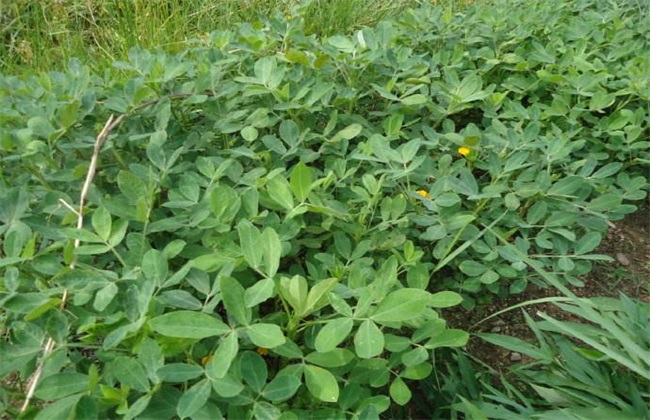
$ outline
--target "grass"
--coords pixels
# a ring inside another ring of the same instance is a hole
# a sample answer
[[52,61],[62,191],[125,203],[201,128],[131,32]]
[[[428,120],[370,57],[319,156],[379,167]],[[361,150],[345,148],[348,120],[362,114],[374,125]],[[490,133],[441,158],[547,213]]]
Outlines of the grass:
[[[112,62],[124,59],[131,47],[157,48],[161,47],[168,51],[180,51],[191,40],[217,29],[232,27],[237,22],[255,22],[260,14],[287,13],[298,4],[299,0],[187,0],[183,1],[151,0],[55,0],[49,1],[15,0],[11,2],[0,2],[0,70],[6,73],[21,73],[33,70],[53,70],[62,68],[69,58],[76,57],[98,69],[110,67]],[[322,36],[344,33],[394,15],[408,7],[417,4],[418,0],[313,0],[307,9],[305,18],[308,32]]]
[[[238,22],[256,22],[261,14],[270,15],[275,12],[288,13],[302,1],[298,0],[120,0],[53,0],[49,1],[16,0],[5,2],[0,0],[0,71],[7,73],[21,73],[62,69],[70,58],[75,57],[97,69],[112,68],[112,63],[126,58],[129,50],[136,46],[149,49],[162,48],[171,52],[181,51],[192,40],[218,29],[230,28]],[[382,19],[397,15],[408,7],[426,1],[452,6],[464,6],[477,0],[312,0],[305,13],[306,32],[320,36],[348,33],[360,27],[373,24]]]

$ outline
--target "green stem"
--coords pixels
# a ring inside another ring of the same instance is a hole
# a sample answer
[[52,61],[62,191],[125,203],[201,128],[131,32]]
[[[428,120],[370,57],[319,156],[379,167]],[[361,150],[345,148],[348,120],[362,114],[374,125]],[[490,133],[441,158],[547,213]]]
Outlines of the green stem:
[[111,251],[116,257],[122,266],[125,267],[127,266],[126,262],[124,260],[117,251],[114,247],[107,243],[105,244],[108,245],[111,247]]
[[[460,237],[469,225],[471,223],[467,223],[458,231],[447,248],[442,256],[441,255],[440,261],[444,260],[452,251],[457,243],[460,239]],[[474,217],[477,218],[480,212],[487,203],[488,203],[489,199],[482,199],[479,203],[475,210],[473,212]]]

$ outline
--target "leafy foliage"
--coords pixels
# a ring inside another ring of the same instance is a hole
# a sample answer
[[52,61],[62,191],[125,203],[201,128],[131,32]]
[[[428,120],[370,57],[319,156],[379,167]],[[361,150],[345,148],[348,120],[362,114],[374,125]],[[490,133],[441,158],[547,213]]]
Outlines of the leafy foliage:
[[[649,26],[629,3],[582,2],[553,5],[535,1],[519,11],[508,2],[459,14],[429,5],[349,37],[337,35],[321,40],[304,35],[304,21],[277,16],[256,27],[248,24],[212,33],[206,43],[175,56],[132,49],[128,62],[114,63],[128,78],[94,74],[74,60],[65,72],[0,78],[0,222],[4,343],[0,344],[1,377],[16,372],[24,381],[33,373],[45,339],[50,337],[56,348],[46,359],[36,397],[48,402],[36,418],[115,416],[147,418],[300,417],[307,415],[377,417],[393,403],[403,406],[413,397],[408,383],[429,377],[436,348],[464,346],[468,333],[448,328],[436,309],[464,303],[524,290],[528,281],[541,281],[526,261],[532,257],[574,285],[600,256],[592,254],[610,221],[635,210],[627,201],[644,198],[647,182],[639,169],[650,160],[647,148],[648,55],[638,53]],[[100,161],[81,214],[75,209],[95,151]],[[112,114],[121,114],[100,151],[94,139]]]

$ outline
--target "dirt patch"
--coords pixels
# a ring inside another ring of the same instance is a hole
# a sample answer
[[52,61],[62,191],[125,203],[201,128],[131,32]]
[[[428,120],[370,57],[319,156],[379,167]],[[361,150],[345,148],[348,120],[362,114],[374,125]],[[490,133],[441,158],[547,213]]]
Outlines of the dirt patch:
[[[601,244],[594,252],[611,256],[613,262],[596,262],[591,272],[580,279],[584,282],[584,287],[569,287],[578,297],[594,297],[599,296],[618,297],[621,292],[630,297],[650,303],[650,197],[641,205],[639,210],[620,221],[614,223]],[[521,309],[515,309],[478,324],[492,314],[526,301],[563,295],[553,288],[543,288],[532,284],[524,293],[503,299],[495,299],[492,304],[467,310],[460,308],[452,308],[443,312],[443,316],[451,327],[463,329],[472,333],[487,332],[509,335],[525,340],[535,341],[533,333],[528,327]],[[466,348],[471,355],[499,371],[511,364],[526,361],[526,356],[516,354],[472,336]],[[535,314],[540,311],[558,319],[585,322],[549,303],[522,307],[524,311],[534,319],[541,319]]]

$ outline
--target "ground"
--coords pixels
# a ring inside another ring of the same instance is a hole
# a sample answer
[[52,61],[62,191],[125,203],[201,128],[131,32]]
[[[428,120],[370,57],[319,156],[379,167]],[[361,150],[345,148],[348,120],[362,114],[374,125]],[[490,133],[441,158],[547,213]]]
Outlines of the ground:
[[[583,278],[584,286],[570,288],[577,296],[584,297],[606,296],[618,297],[620,293],[650,303],[650,196],[640,206],[639,210],[619,222],[615,222],[598,249],[593,252],[612,256],[613,262],[596,262],[593,270]],[[495,313],[522,302],[553,296],[562,296],[559,292],[552,288],[542,288],[532,285],[524,293],[503,299],[495,299],[491,305],[467,311],[459,308],[454,308],[442,314],[451,327],[467,330],[472,333],[487,332],[511,335],[525,340],[535,338],[526,323],[521,309],[515,309],[493,318],[475,327],[475,324]],[[498,370],[521,360],[521,355],[513,354],[507,350],[490,344],[477,337],[472,337],[466,349],[471,355]],[[540,319],[535,314],[541,311],[557,319],[568,319],[568,314],[552,304],[539,304],[525,307],[526,312],[535,319]],[[572,317],[572,321],[585,322]]]

